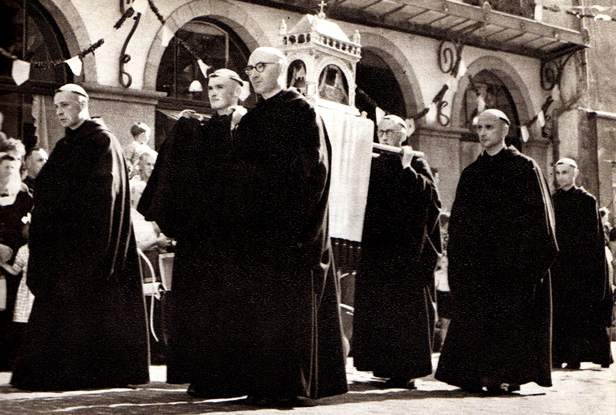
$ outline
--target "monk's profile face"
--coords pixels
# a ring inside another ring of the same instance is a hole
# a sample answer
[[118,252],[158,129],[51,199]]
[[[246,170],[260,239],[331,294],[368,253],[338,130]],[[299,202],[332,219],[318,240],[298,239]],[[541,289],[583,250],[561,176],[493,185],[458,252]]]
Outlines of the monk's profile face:
[[56,111],[56,115],[62,127],[74,129],[81,125],[87,118],[87,103],[84,99],[80,99],[78,95],[70,91],[58,91],[54,97],[54,104]]
[[239,97],[241,89],[239,83],[225,76],[218,76],[216,77],[210,77],[208,84],[208,95],[211,108],[215,110],[225,110],[233,106],[238,104]]
[[576,176],[577,170],[573,166],[566,164],[557,164],[555,167],[555,172],[556,182],[559,188],[566,190],[570,189],[574,184]]
[[480,143],[487,152],[492,155],[496,154],[505,144],[505,138],[508,132],[508,127],[507,123],[495,115],[493,114],[483,112],[478,118],[476,125]]

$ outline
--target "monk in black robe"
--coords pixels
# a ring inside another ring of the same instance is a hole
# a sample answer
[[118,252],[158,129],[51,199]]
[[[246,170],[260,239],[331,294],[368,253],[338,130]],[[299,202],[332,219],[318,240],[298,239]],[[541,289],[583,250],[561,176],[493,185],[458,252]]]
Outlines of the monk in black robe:
[[461,175],[452,209],[449,228],[449,281],[454,307],[453,317],[444,343],[435,377],[439,380],[472,391],[480,391],[486,386],[489,393],[504,393],[518,390],[523,383],[534,382],[542,386],[551,386],[551,309],[549,269],[558,251],[553,232],[553,216],[547,185],[536,163],[512,147],[505,147],[504,141],[509,127],[508,117],[499,110],[487,110],[478,117],[479,140],[485,151]]
[[194,396],[209,398],[238,396],[246,393],[233,382],[238,368],[228,363],[235,353],[243,355],[246,351],[236,348],[238,332],[236,328],[237,320],[242,318],[245,301],[236,296],[235,284],[244,277],[237,267],[240,257],[235,256],[234,246],[229,237],[229,222],[227,218],[231,207],[226,199],[233,143],[232,130],[244,109],[237,105],[244,81],[232,70],[220,69],[209,75],[208,91],[211,107],[217,111],[211,118],[203,120],[188,111],[177,121],[170,136],[162,144],[156,164],[138,206],[147,220],[155,220],[165,234],[177,240],[174,263],[172,290],[167,293],[165,308],[168,344],[167,353],[167,382],[172,383],[190,383],[188,393]]
[[130,219],[130,198],[127,168],[120,144],[100,120],[90,119],[88,111],[88,97],[82,87],[68,83],[56,92],[54,100],[59,121],[66,129],[66,136],[57,143],[48,161],[38,175],[30,233],[30,252],[27,283],[35,297],[23,344],[14,368],[11,384],[17,388],[31,390],[69,390],[93,388],[122,387],[132,384],[143,384],[149,381],[148,342],[144,300],[136,246]]
[[553,366],[559,368],[566,362],[569,369],[579,369],[581,362],[594,362],[608,368],[612,361],[608,328],[611,324],[612,295],[605,255],[604,230],[599,215],[595,197],[582,188],[575,186],[575,179],[579,171],[574,160],[567,158],[557,161],[555,168],[556,180],[559,188],[553,195],[556,224],[556,235],[559,246],[559,255],[552,269],[553,305]]
[[227,345],[229,363],[234,369],[234,380],[249,396],[251,401],[264,405],[293,404],[298,397],[318,398],[344,393],[347,389],[338,296],[338,284],[332,266],[332,254],[328,228],[328,199],[329,195],[331,147],[323,125],[313,106],[296,91],[283,89],[287,59],[275,48],[258,48],[250,56],[247,71],[254,89],[263,99],[241,119],[234,141],[235,166],[232,172],[231,187],[234,191],[231,197],[235,207],[229,211],[234,223],[230,228],[234,243],[233,255],[241,272],[233,285],[232,293],[238,306],[237,341]]
[[[396,154],[386,153],[373,158],[362,239],[361,270],[356,280],[353,329],[353,355],[355,367],[359,370],[373,371],[376,376],[389,378],[386,384],[393,387],[414,388],[413,379],[432,374],[431,350],[435,316],[430,312],[432,305],[430,290],[434,287],[434,270],[441,247],[439,219],[440,201],[430,169],[425,159],[414,156],[402,157]],[[378,126],[379,141],[383,144],[399,147],[406,136],[406,123],[398,116],[386,116]]]

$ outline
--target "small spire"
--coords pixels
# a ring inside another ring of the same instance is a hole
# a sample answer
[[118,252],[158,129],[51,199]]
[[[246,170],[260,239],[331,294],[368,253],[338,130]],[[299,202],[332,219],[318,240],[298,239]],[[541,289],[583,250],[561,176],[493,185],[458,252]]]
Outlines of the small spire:
[[320,12],[318,13],[318,17],[322,19],[325,19],[326,17],[326,15],[324,11],[324,7],[328,4],[323,0],[321,0],[319,4],[320,8]]
[[279,33],[282,37],[283,36],[287,34],[287,27],[286,20],[283,18],[281,21],[279,28]]

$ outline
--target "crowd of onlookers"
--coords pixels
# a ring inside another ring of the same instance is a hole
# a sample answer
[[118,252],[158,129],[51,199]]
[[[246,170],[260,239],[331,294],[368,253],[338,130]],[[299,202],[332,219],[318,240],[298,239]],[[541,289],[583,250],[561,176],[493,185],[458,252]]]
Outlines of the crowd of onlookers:
[[34,189],[34,180],[47,158],[46,151],[35,147],[26,149],[22,141],[8,137],[0,131],[0,287],[3,292],[0,298],[0,370],[8,370],[15,351],[23,332],[23,326],[27,321],[34,298],[26,286],[27,266],[29,253],[27,244],[29,224],[29,213],[33,204],[32,193]]

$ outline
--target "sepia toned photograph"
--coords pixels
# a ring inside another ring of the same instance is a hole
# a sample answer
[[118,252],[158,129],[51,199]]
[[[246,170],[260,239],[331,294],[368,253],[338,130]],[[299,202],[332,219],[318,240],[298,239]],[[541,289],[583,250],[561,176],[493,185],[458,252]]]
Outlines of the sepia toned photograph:
[[616,74],[616,0],[0,0],[0,414],[273,414],[288,410],[300,414],[602,415],[616,413]]

